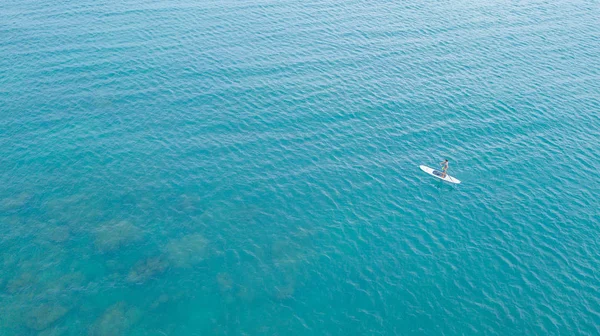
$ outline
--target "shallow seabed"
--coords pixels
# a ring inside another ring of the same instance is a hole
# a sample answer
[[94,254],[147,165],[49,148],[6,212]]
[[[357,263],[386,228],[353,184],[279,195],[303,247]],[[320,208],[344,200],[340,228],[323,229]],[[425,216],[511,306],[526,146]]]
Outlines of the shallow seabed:
[[[600,175],[597,168],[600,157],[600,3],[596,1],[441,1],[158,0],[92,1],[7,0],[0,2],[0,335],[466,335],[600,335]],[[444,158],[450,159],[450,173],[464,183],[454,187],[420,172],[419,164],[435,166]]]

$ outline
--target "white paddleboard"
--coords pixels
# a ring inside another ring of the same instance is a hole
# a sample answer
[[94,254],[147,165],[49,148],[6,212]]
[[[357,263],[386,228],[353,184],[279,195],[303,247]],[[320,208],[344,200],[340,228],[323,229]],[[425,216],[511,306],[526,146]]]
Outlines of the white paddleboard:
[[420,169],[429,174],[433,176],[443,180],[452,183],[459,184],[462,182],[461,181],[447,174],[446,175],[445,177],[442,177],[443,175],[442,171],[438,170],[422,165],[421,164]]

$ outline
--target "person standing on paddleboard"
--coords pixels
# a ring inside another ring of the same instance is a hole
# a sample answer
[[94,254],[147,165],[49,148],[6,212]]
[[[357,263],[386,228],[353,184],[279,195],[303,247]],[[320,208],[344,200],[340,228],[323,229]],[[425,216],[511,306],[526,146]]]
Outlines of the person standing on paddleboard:
[[446,177],[449,163],[447,159],[444,160],[444,161],[440,163],[442,166],[442,177],[444,178]]

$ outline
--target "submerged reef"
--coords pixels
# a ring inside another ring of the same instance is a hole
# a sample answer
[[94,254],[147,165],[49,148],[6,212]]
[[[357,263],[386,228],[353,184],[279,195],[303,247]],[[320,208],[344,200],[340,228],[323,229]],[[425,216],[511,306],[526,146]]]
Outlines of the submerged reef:
[[68,308],[62,305],[53,303],[43,304],[33,309],[25,315],[25,325],[29,328],[33,329],[37,331],[41,331],[47,328],[65,315],[69,310]]
[[17,210],[26,206],[28,202],[32,199],[32,195],[26,192],[22,192],[14,197],[3,198],[0,202],[0,211],[12,211]]
[[171,240],[166,246],[164,250],[166,257],[170,264],[175,267],[188,268],[206,259],[208,242],[202,234],[191,234],[178,239]]
[[94,323],[93,323],[88,332],[88,336],[108,336],[125,335],[129,330],[141,317],[141,313],[137,308],[129,307],[123,302],[119,302],[109,307]]
[[98,250],[103,253],[116,251],[117,249],[140,240],[142,236],[142,230],[137,227],[128,221],[123,221],[113,222],[115,221],[106,223],[98,228],[95,233],[95,245]]
[[68,241],[70,238],[70,231],[68,227],[62,226],[57,226],[59,227],[54,227],[50,228],[48,233],[47,236],[50,241],[58,243],[62,243]]
[[162,273],[167,269],[168,263],[161,257],[153,257],[139,262],[131,269],[127,276],[126,281],[130,283],[143,283]]

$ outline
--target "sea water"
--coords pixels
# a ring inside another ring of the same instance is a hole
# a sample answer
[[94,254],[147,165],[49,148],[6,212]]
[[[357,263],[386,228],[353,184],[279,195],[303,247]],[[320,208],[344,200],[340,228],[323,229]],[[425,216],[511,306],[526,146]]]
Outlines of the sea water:
[[[0,335],[376,335],[598,335],[600,331],[600,23],[600,2],[578,0],[538,1],[240,0],[107,0],[93,1],[5,0],[0,3]],[[464,183],[451,186],[420,171],[421,163],[437,168],[443,159],[449,159],[450,173]]]

